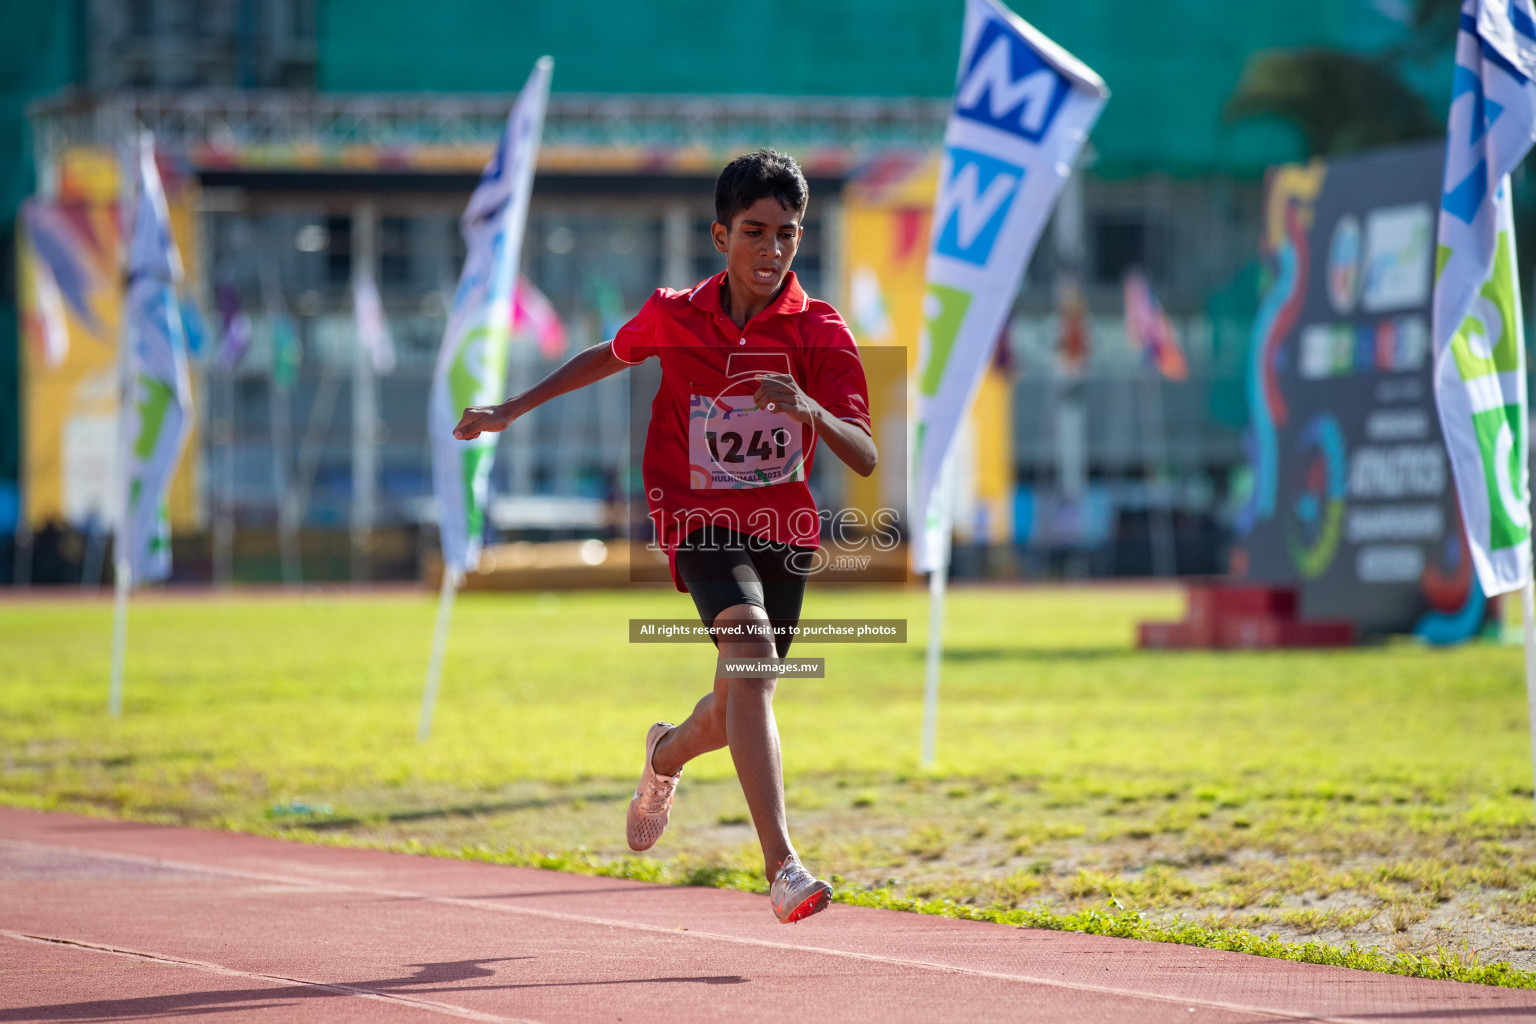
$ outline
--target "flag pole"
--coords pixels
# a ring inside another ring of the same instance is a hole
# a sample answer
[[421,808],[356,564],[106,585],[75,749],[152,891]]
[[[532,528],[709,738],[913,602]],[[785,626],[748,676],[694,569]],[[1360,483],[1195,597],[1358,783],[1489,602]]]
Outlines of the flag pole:
[[[114,623],[108,709],[112,718],[120,718],[122,714],[123,696],[123,678],[126,643],[128,599],[131,582],[131,572],[125,560],[118,558],[114,571],[115,580]],[[123,539],[121,531],[118,535],[119,543]]]
[[233,581],[233,549],[235,526],[234,511],[235,471],[234,467],[235,405],[234,366],[220,373],[218,384],[223,413],[217,426],[210,424],[210,433],[222,440],[219,467],[219,493],[213,525],[213,582],[216,587],[228,587]]
[[429,738],[440,681],[442,664],[456,591],[461,583],[461,572],[445,565],[444,569],[435,630],[429,660],[419,720],[417,737],[419,742],[424,742]]
[[299,445],[295,479],[282,509],[287,528],[296,531],[308,508],[324,443],[324,436],[332,421],[341,383],[340,377],[328,362],[323,365],[316,396],[311,406],[308,422]]
[[936,529],[930,530],[925,540],[936,551],[935,563],[929,574],[930,615],[927,643],[924,700],[924,715],[921,744],[920,768],[925,771],[930,770],[935,762],[938,704],[943,643],[942,636],[947,580],[951,558],[951,537],[954,503],[957,484],[953,450],[942,464],[939,481],[934,497],[936,504]]
[[[125,661],[128,603],[132,580],[128,518],[129,432],[125,423],[118,431],[117,445],[116,518],[113,547],[114,565],[114,621],[108,707],[110,717],[121,718],[123,703],[123,678]],[[132,398],[127,366],[128,327],[129,317],[125,314],[119,343],[120,419]]]
[[932,768],[936,753],[936,734],[942,646],[942,630],[948,570],[948,557],[929,574],[930,609],[924,701],[924,716],[920,766],[925,771]]
[[114,501],[116,508],[113,548],[114,574],[114,620],[108,703],[109,716],[119,719],[122,715],[128,603],[131,580],[129,506],[130,447],[129,443],[128,414],[133,398],[129,367],[131,321],[128,298],[128,272],[132,242],[132,228],[137,197],[137,172],[134,167],[136,137],[131,130],[125,132],[120,159],[120,236],[124,311],[119,328],[117,362],[119,428],[117,432]]
[[1151,477],[1148,490],[1149,535],[1151,539],[1151,562],[1154,577],[1177,577],[1177,555],[1174,528],[1173,497],[1164,479],[1171,471],[1162,394],[1162,373],[1154,368],[1152,373],[1142,373],[1144,419],[1150,420],[1147,431],[1147,444],[1151,451],[1150,463]]
[[1536,583],[1529,574],[1521,590],[1522,602],[1526,684],[1528,703],[1528,716],[1532,745],[1533,794],[1536,794]]
[[279,333],[286,325],[279,322],[279,317],[286,314],[286,304],[282,292],[281,270],[275,261],[262,261],[259,279],[267,317],[272,350],[272,360],[268,383],[269,433],[272,451],[272,466],[281,580],[286,589],[302,585],[302,565],[297,543],[296,526],[283,511],[291,501],[292,482],[289,464],[292,435],[291,419],[292,410],[281,364]]
[[279,384],[275,373],[269,381],[269,429],[273,456],[272,460],[273,484],[276,497],[280,571],[282,583],[285,588],[294,588],[302,585],[302,567],[297,546],[296,526],[283,511],[291,500],[292,485],[289,464],[292,407],[286,389]]
[[[372,354],[367,347],[361,331],[355,330],[357,341],[354,351],[352,390],[352,495],[349,529],[351,547],[350,576],[354,584],[369,582],[372,577],[373,530],[377,511],[378,461],[378,381]],[[360,279],[372,279],[378,251],[377,239],[378,213],[373,203],[364,200],[354,208],[351,220],[354,251],[352,294],[355,326],[357,315],[357,297]]]

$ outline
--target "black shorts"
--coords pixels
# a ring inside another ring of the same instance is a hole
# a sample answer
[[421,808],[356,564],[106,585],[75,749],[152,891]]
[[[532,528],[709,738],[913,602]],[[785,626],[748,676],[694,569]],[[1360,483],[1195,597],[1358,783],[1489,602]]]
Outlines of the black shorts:
[[[777,630],[798,624],[812,549],[774,542],[764,538],[743,535],[729,529],[708,527],[687,534],[675,553],[676,574],[694,600],[703,624],[709,627],[724,609],[746,603],[763,609]],[[788,631],[776,632],[775,647],[780,658],[785,656],[792,640]]]

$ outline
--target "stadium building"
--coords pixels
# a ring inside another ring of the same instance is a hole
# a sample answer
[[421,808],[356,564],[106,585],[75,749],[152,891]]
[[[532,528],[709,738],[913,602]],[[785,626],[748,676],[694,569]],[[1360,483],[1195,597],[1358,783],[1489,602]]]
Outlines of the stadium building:
[[[7,242],[0,302],[0,533],[11,536],[0,579],[89,583],[102,576],[116,332],[118,150],[135,127],[154,131],[187,273],[183,306],[196,348],[198,427],[172,498],[179,579],[409,578],[433,543],[425,396],[463,251],[456,220],[533,60],[548,52],[556,68],[521,270],[555,314],[524,319],[513,375],[529,381],[571,352],[609,336],[657,285],[688,286],[721,266],[707,239],[713,175],[729,156],[767,143],[799,157],[814,195],[796,268],[809,291],[840,306],[862,344],[915,347],[936,153],[955,76],[962,4],[913,0],[711,5],[681,3],[505,4],[458,0],[79,0],[9,7],[0,17],[9,73],[0,84],[0,218]],[[1256,261],[1264,168],[1305,155],[1301,134],[1279,119],[1226,120],[1223,112],[1252,52],[1278,47],[1391,48],[1409,33],[1407,5],[1361,0],[1263,0],[1220,20],[1194,1],[1015,2],[1017,11],[1100,73],[1113,92],[1078,178],[1035,256],[973,421],[956,571],[973,574],[1140,574],[1154,569],[1148,504],[1166,502],[1177,530],[1174,569],[1205,573],[1221,568],[1225,506],[1242,462],[1242,364],[1258,292]],[[630,397],[622,376],[548,406],[510,430],[496,468],[493,522],[505,535],[535,538],[604,536],[619,528],[612,506],[626,494]],[[66,355],[49,358],[30,305],[28,264],[40,239],[21,202],[57,219],[79,273]],[[1124,339],[1121,280],[1140,267],[1179,329],[1192,371],[1183,382],[1150,377]],[[360,272],[377,281],[398,355],[394,371],[379,375],[358,355],[351,288]],[[1085,300],[1082,324],[1061,315],[1069,277]]]

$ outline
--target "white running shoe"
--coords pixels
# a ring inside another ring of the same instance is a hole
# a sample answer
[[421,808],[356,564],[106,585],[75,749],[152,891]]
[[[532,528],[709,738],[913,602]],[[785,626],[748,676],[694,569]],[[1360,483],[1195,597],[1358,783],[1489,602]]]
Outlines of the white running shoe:
[[831,884],[813,877],[802,865],[794,855],[784,861],[778,873],[771,883],[769,894],[774,912],[781,923],[794,923],[821,911],[829,905],[832,893]]
[[626,827],[628,845],[635,851],[646,851],[658,841],[668,824],[670,808],[681,773],[670,776],[658,775],[651,765],[655,747],[673,726],[669,723],[659,722],[651,726],[647,734],[645,750],[645,766],[634,796],[629,804]]

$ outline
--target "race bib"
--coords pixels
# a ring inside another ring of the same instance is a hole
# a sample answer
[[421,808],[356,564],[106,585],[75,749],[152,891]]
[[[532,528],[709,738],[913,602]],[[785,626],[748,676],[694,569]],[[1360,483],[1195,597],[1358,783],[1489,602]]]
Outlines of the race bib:
[[765,486],[804,479],[804,456],[801,425],[785,413],[757,408],[752,395],[690,395],[689,436],[690,486],[692,490],[737,489]]

